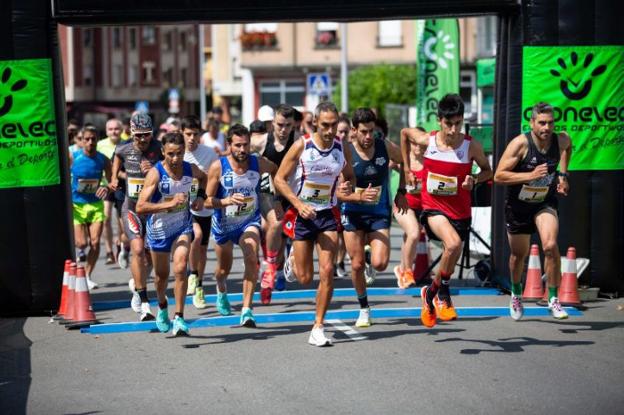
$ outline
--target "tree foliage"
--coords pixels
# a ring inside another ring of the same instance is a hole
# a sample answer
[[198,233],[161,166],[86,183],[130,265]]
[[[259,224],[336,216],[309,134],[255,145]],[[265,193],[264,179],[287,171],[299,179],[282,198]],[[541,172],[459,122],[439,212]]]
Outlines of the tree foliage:
[[[350,71],[348,77],[349,99],[349,111],[350,115],[356,108],[363,107],[377,108],[379,115],[385,114],[385,104],[416,105],[417,71],[416,65],[377,64],[377,65],[363,66]],[[333,94],[333,98],[338,107],[341,108],[341,88],[339,83]]]

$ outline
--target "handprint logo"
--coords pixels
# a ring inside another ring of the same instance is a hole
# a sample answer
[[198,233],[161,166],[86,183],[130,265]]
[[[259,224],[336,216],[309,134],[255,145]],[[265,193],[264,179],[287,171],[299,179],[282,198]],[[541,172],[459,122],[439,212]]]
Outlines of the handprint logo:
[[582,67],[578,66],[579,60],[578,54],[573,51],[570,56],[570,67],[563,58],[558,58],[557,62],[560,68],[555,69],[551,69],[550,73],[555,77],[560,78],[560,87],[563,94],[568,98],[572,100],[580,100],[586,97],[589,93],[592,87],[592,78],[602,74],[606,71],[607,66],[603,64],[598,66],[592,70],[587,80],[587,70],[590,66],[594,58],[594,54],[589,52],[583,61]]
[[[0,117],[4,116],[4,115],[10,111],[13,105],[13,97],[12,92],[16,92],[26,87],[27,83],[27,80],[21,79],[12,84],[9,95],[5,96],[2,104],[0,107]],[[0,79],[3,86],[10,82],[11,75],[12,71],[8,66],[3,72]],[[0,99],[1,101],[1,94]]]

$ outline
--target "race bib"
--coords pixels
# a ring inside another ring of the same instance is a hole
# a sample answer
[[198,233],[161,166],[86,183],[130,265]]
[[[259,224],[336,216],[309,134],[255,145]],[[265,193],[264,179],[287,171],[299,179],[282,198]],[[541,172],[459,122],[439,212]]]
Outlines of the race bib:
[[127,188],[128,196],[135,199],[138,198],[144,184],[144,178],[128,178],[127,181]]
[[407,193],[414,195],[419,194],[422,192],[422,180],[418,179],[416,181],[416,185],[414,186],[410,185],[406,185],[405,189]]
[[303,201],[311,204],[320,205],[328,205],[330,201],[331,185],[320,184],[312,182],[304,182],[303,187],[299,195],[299,199]]
[[[374,186],[371,188],[377,190],[377,192],[376,196],[374,200],[370,202],[361,202],[362,204],[373,205],[379,203],[381,195],[382,187],[383,186]],[[365,191],[367,189],[365,188],[355,187],[355,192],[359,194]]]
[[525,184],[522,187],[518,197],[519,200],[529,203],[539,203],[544,201],[548,193],[549,187],[539,186],[530,186]]
[[78,193],[95,194],[99,185],[99,179],[78,179],[77,191]]
[[197,196],[197,192],[199,188],[199,182],[197,178],[193,178],[190,190],[189,189],[189,193],[191,200],[195,200]]
[[230,217],[236,217],[252,215],[256,209],[255,197],[244,197],[244,203],[240,205],[230,205],[225,208],[225,216]]
[[457,177],[453,176],[453,177],[446,176],[429,172],[428,171],[427,180],[427,192],[430,194],[440,196],[452,196],[457,194]]
[[[186,203],[176,208],[171,209],[170,212],[175,212],[182,211],[188,209],[188,198]],[[164,196],[163,199],[164,202],[169,202],[173,200],[174,196],[175,195],[167,195],[169,196]]]

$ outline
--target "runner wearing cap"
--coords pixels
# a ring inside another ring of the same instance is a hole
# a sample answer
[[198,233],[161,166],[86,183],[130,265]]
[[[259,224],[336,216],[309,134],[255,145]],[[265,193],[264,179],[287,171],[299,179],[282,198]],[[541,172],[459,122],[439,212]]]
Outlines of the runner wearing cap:
[[272,128],[272,122],[274,118],[274,110],[271,106],[267,105],[263,105],[263,106],[259,108],[257,115],[258,115],[258,120],[265,123],[265,125],[267,132],[270,132]]
[[131,265],[132,278],[129,284],[133,294],[131,304],[132,309],[139,314],[141,321],[153,320],[154,316],[151,311],[147,294],[147,285],[148,265],[152,265],[150,256],[145,254],[146,249],[144,243],[146,216],[137,214],[135,209],[140,192],[143,188],[146,174],[163,157],[161,144],[152,138],[152,120],[146,113],[136,112],[130,120],[131,133],[132,141],[116,147],[112,171],[111,188],[115,190],[119,188],[119,179],[126,179],[126,195],[122,209],[122,214],[126,235],[130,241],[132,254]]

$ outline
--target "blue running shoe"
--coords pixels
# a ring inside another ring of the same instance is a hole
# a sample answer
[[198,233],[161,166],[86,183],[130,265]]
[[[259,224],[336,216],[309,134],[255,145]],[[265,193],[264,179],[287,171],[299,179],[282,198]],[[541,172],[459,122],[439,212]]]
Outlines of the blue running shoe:
[[255,318],[254,318],[252,310],[249,308],[244,308],[241,314],[240,319],[240,325],[246,327],[250,328],[254,328],[256,327]]
[[157,314],[156,321],[156,325],[159,331],[163,333],[167,333],[171,328],[171,322],[168,315],[168,310],[166,309],[159,309]]
[[173,327],[172,334],[177,337],[178,336],[188,336],[190,335],[190,331],[188,326],[184,319],[180,316],[176,316],[173,321]]
[[218,292],[217,294],[216,307],[218,312],[223,316],[227,316],[232,314],[231,309],[231,308],[227,295],[227,293],[222,293]]
[[276,275],[275,288],[275,290],[280,291],[284,291],[286,287],[286,280],[284,276],[284,272],[282,271],[278,271]]

